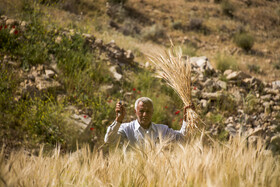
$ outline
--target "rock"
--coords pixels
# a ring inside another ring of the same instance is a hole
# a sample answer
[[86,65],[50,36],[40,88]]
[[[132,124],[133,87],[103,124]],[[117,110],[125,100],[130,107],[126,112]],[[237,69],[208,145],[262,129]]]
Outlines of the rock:
[[208,107],[208,103],[207,100],[203,99],[201,100],[200,101],[201,107],[203,108],[207,108]]
[[237,133],[236,129],[234,128],[233,124],[228,124],[226,128],[225,127],[226,132],[227,130],[231,136],[235,136]]
[[218,100],[219,99],[223,96],[222,92],[209,93],[203,92],[202,91],[201,97],[208,100],[210,99],[213,100]]
[[19,68],[21,64],[20,62],[8,61],[8,64],[11,66],[15,68]]
[[55,72],[51,70],[45,70],[45,73],[48,78],[53,78],[55,76]]
[[110,94],[114,92],[115,90],[114,85],[112,84],[108,85],[104,84],[106,85],[102,85],[99,89],[100,91],[105,93]]
[[278,89],[279,91],[280,87],[280,80],[279,80],[272,82],[272,85],[273,89]]
[[233,72],[229,74],[228,74],[226,78],[229,80],[241,80],[246,78],[250,78],[250,75],[248,75],[241,71],[237,71]]
[[120,81],[121,80],[123,76],[119,73],[117,71],[118,66],[114,65],[116,66],[111,66],[109,69],[111,73],[112,73],[114,78],[118,81]]
[[134,60],[134,56],[131,50],[127,50],[124,54],[127,60],[129,61],[133,61]]
[[261,96],[260,99],[264,101],[270,101],[272,98],[271,94],[266,94],[268,95]]
[[273,106],[273,110],[276,111],[280,111],[280,106],[279,105],[277,106]]
[[264,91],[265,93],[273,95],[278,95],[280,92],[279,90],[275,89],[265,88]]
[[219,80],[216,82],[219,87],[225,90],[227,89],[227,83],[223,81]]
[[201,57],[192,57],[188,59],[190,59],[190,63],[194,65],[194,67],[198,67],[202,73],[203,72],[204,72],[208,74],[212,74],[216,72],[215,71],[213,67],[210,62],[209,62],[207,57],[203,56]]
[[7,19],[6,21],[6,25],[10,25],[13,26],[14,25],[18,25],[18,22],[16,20],[12,19]]
[[223,75],[227,76],[233,72],[231,69],[227,69],[229,70],[224,71]]
[[40,77],[36,77],[35,81],[36,85],[36,87],[39,91],[44,90],[51,89],[49,88],[54,89],[58,89],[58,90],[60,89],[62,85],[57,81],[53,80],[45,80],[44,78]]

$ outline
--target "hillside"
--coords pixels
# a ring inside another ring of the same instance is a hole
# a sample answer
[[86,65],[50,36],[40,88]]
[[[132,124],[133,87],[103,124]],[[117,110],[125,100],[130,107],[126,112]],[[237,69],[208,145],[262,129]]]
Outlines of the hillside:
[[[52,148],[58,142],[65,150],[74,148],[77,139],[81,142],[91,142],[92,146],[102,144],[105,128],[114,117],[114,104],[119,99],[123,99],[130,110],[126,120],[134,119],[133,104],[137,97],[145,95],[151,97],[156,103],[154,121],[164,123],[174,128],[179,128],[182,115],[177,115],[183,106],[177,95],[164,82],[155,77],[146,55],[170,47],[170,38],[174,44],[182,48],[184,55],[205,57],[193,58],[193,76],[198,78],[193,83],[193,94],[195,103],[201,116],[209,124],[206,128],[209,134],[221,140],[226,140],[230,137],[242,133],[254,142],[259,138],[263,139],[265,145],[275,152],[279,151],[279,82],[280,74],[279,65],[280,61],[279,52],[279,3],[275,1],[187,1],[179,0],[175,3],[170,1],[128,0],[122,5],[99,0],[93,2],[88,0],[55,1],[49,0],[36,2],[11,0],[2,2],[0,6],[1,18],[1,134],[2,138],[1,143],[11,149],[23,147],[38,148],[43,142]],[[245,45],[237,46],[239,40],[244,41]]]

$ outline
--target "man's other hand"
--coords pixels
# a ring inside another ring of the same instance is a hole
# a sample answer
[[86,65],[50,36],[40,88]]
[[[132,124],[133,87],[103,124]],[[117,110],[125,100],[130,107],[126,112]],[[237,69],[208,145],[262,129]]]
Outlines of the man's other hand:
[[116,121],[120,123],[122,123],[123,120],[125,116],[126,112],[124,107],[121,101],[120,101],[116,103],[116,109],[115,107],[116,117]]

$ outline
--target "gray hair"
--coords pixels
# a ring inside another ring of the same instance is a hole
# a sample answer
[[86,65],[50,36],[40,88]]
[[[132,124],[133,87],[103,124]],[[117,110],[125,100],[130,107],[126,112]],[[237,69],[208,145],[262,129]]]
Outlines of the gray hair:
[[151,99],[147,97],[140,97],[142,98],[138,98],[135,103],[135,110],[137,110],[138,103],[140,102],[147,103],[151,103],[153,107],[153,103],[152,99]]

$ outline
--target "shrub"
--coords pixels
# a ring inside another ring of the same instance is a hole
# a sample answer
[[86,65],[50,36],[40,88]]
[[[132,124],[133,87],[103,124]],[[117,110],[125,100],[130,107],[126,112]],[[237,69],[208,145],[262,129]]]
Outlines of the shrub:
[[280,59],[278,59],[278,62],[273,63],[274,68],[278,70],[280,70]]
[[118,4],[124,4],[129,0],[108,0],[109,3]]
[[182,50],[183,55],[192,56],[196,56],[197,55],[196,52],[197,51],[196,47],[192,46],[194,45],[188,44],[190,45],[184,45],[180,46]]
[[189,28],[192,30],[198,30],[202,29],[203,25],[203,20],[199,18],[191,18],[189,24]]
[[234,41],[237,46],[248,52],[253,47],[255,39],[254,38],[251,34],[247,33],[239,33],[234,36]]
[[143,38],[147,40],[151,40],[156,42],[157,41],[161,38],[163,38],[165,35],[164,30],[162,26],[159,26],[155,24],[153,25],[152,26],[145,29],[144,28],[143,34]]
[[222,11],[225,15],[232,17],[235,10],[235,6],[228,0],[223,0],[225,1],[222,1],[221,5]]
[[246,97],[244,101],[244,112],[248,114],[251,114],[256,111],[258,103],[259,102],[257,97],[254,94],[250,93],[246,96]]
[[172,22],[172,28],[176,30],[178,30],[183,29],[183,25],[181,21],[175,21],[177,22]]
[[250,72],[252,72],[260,74],[261,73],[260,66],[258,65],[252,64],[248,64],[247,66]]
[[238,66],[235,58],[231,56],[228,56],[224,54],[223,55],[219,54],[218,54],[215,59],[216,61],[216,68],[219,70],[223,72],[228,69],[237,70],[238,68]]

